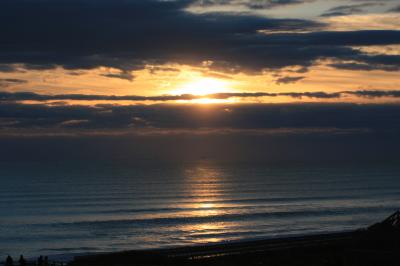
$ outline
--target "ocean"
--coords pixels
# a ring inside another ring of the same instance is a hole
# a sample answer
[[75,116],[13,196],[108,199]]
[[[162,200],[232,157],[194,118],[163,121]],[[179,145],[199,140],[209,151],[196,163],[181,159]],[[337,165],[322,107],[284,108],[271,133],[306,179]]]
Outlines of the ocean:
[[236,241],[352,230],[367,226],[380,221],[400,208],[400,166],[393,164],[336,165],[286,164],[271,165],[244,163],[229,164],[201,160],[190,163],[148,162],[144,163],[88,163],[78,162],[42,163],[0,162],[0,256],[23,254],[27,256],[105,252],[138,249],[151,249],[230,241]]

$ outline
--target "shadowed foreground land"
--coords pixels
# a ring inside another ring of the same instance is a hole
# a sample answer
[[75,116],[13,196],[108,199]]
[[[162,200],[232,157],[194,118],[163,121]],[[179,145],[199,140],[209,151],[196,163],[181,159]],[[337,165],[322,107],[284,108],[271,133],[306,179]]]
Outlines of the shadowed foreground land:
[[236,265],[286,265],[365,265],[399,265],[400,261],[400,212],[397,212],[384,221],[366,229],[352,232],[327,234],[308,236],[234,243],[170,249],[151,251],[130,251],[115,253],[77,257],[71,262],[71,266],[84,266],[88,265],[109,266],[141,265],[146,266],[171,265],[211,265],[215,266]]

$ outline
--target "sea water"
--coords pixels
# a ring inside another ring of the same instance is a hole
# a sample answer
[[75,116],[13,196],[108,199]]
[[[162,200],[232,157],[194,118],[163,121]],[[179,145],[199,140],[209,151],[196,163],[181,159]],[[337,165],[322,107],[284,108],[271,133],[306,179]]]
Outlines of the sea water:
[[206,160],[190,163],[162,163],[158,162],[132,163],[73,163],[69,162],[55,163],[0,163],[0,256],[23,254],[27,256],[117,251],[136,249],[150,249],[232,241],[354,230],[378,222],[400,208],[400,166],[384,164],[376,165],[297,165],[283,164],[279,165],[214,163]]

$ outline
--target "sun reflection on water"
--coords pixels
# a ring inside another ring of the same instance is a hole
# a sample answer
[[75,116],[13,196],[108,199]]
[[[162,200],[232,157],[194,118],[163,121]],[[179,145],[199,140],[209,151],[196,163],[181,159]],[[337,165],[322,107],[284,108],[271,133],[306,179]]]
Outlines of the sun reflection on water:
[[[193,166],[185,171],[185,183],[184,187],[185,191],[192,199],[191,207],[197,210],[191,212],[191,216],[203,217],[218,216],[226,214],[225,204],[216,203],[214,202],[219,202],[228,197],[226,189],[226,177],[223,172],[219,171],[218,168],[211,164],[204,163],[202,164]],[[220,222],[198,222],[200,223],[186,224],[180,229],[192,243],[208,243],[217,242],[225,240],[222,236],[234,225],[230,224],[228,227],[226,223]]]

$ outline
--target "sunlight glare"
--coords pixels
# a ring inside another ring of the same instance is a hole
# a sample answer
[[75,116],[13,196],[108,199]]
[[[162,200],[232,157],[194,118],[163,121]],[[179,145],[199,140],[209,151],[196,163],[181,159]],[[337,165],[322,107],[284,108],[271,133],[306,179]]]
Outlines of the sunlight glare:
[[187,101],[185,100],[179,101],[184,103],[187,102],[205,104],[234,102],[234,99],[218,99],[208,98],[207,95],[211,94],[222,93],[235,92],[230,86],[230,82],[218,79],[212,78],[199,78],[192,81],[185,83],[177,89],[171,92],[171,94],[176,95],[188,94],[200,96],[206,96],[203,98]]
[[173,90],[173,94],[183,94],[204,95],[218,93],[230,92],[231,90],[229,87],[229,83],[225,81],[217,79],[211,78],[201,78],[185,84],[181,87],[174,91]]

